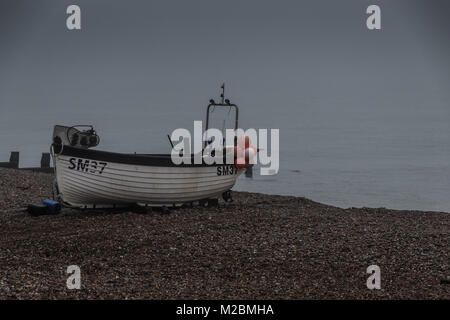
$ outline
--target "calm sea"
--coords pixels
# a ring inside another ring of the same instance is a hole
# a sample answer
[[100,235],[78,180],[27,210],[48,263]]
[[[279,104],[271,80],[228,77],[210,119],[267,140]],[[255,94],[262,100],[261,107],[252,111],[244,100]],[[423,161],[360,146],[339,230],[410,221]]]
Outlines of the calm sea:
[[[234,190],[309,197],[313,200],[341,207],[383,207],[401,209],[433,210],[450,212],[450,139],[449,112],[444,108],[425,109],[409,112],[403,108],[380,110],[376,108],[342,108],[337,112],[336,104],[324,105],[312,99],[302,105],[287,106],[283,109],[263,108],[256,112],[250,107],[241,106],[241,123],[261,128],[280,128],[280,172],[274,176],[260,176],[258,167],[255,168],[253,179],[240,177]],[[55,123],[72,124],[86,122],[84,118],[90,118],[102,138],[99,149],[122,152],[160,153],[170,151],[166,135],[178,127],[192,128],[192,121],[203,119],[204,106],[199,106],[196,111],[181,113],[175,109],[161,109],[157,112],[140,111],[132,113],[114,109],[102,116],[97,110],[87,117],[65,112],[53,114],[54,110],[43,111],[31,117],[24,113],[0,119],[0,160],[6,161],[11,150],[21,151],[21,167],[38,166],[41,153],[48,151],[52,127]]]

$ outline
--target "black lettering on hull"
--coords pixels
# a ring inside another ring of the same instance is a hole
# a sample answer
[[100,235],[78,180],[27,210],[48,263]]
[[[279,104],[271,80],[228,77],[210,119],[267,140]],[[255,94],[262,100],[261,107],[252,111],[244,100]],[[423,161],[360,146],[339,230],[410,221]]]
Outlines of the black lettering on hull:
[[70,158],[69,163],[71,164],[67,167],[71,170],[74,170],[82,172],[86,172],[94,174],[102,174],[108,164],[105,162],[96,162],[98,161],[84,159]]
[[217,169],[217,176],[231,175],[236,174],[238,173],[238,169],[233,165],[225,165],[223,166],[218,166]]

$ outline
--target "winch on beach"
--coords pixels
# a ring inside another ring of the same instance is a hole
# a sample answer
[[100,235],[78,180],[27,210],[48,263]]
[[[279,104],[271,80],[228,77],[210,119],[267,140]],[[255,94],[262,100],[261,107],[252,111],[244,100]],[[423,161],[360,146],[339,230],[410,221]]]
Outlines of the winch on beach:
[[[102,151],[91,149],[99,145],[100,139],[93,126],[68,126],[56,125],[54,129],[51,153],[53,157],[56,179],[55,187],[58,198],[62,203],[81,208],[102,208],[126,206],[132,204],[167,207],[198,203],[203,206],[216,205],[220,196],[226,201],[231,201],[231,190],[240,174],[253,165],[252,159],[258,151],[247,136],[234,137],[233,141],[224,141],[219,157],[223,160],[218,163],[210,160],[217,157],[217,150],[211,149],[210,142],[206,141],[200,154],[187,155],[193,160],[182,163],[174,163],[172,154],[130,154]],[[234,130],[238,130],[238,106],[224,98],[224,85],[222,88],[221,101],[217,103],[211,99],[206,111],[206,133],[209,128],[210,114],[216,108],[224,108],[235,109]],[[174,149],[173,143],[169,136],[172,149]],[[195,161],[200,155],[201,161]]]

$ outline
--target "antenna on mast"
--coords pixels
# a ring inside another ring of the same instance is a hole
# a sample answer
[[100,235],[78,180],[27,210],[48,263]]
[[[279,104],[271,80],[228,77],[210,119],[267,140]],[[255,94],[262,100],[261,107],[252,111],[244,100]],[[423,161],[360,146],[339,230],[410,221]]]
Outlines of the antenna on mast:
[[221,99],[221,103],[224,104],[225,90],[225,83],[223,83],[221,87],[222,91],[221,96],[220,94]]

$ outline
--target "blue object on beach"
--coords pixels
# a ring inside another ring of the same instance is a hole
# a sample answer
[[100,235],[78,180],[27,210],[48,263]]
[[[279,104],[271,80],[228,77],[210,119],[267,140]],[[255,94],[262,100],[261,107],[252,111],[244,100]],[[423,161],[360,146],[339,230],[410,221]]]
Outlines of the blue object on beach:
[[52,200],[48,199],[43,201],[43,204],[47,206],[48,212],[48,213],[53,214],[58,214],[61,210],[61,205],[59,202]]

